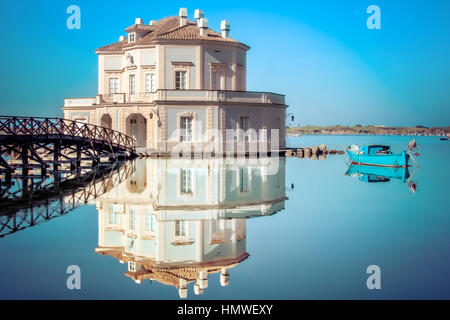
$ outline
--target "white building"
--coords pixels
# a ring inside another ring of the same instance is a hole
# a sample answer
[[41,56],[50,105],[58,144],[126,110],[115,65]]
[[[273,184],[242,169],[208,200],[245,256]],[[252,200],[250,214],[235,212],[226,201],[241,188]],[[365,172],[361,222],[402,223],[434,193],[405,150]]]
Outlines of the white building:
[[136,139],[138,147],[160,153],[171,152],[175,146],[201,146],[212,145],[216,154],[223,150],[226,137],[226,129],[241,130],[248,133],[235,139],[247,143],[261,141],[270,147],[273,129],[278,129],[275,149],[285,148],[285,99],[283,95],[265,92],[246,92],[247,51],[248,46],[230,37],[230,22],[222,21],[220,34],[209,28],[208,21],[201,10],[195,10],[195,21],[188,20],[186,8],[181,8],[178,15],[147,23],[138,17],[134,24],[125,29],[127,36],[121,36],[118,42],[97,49],[98,61],[98,96],[91,98],[65,99],[63,110],[65,118],[96,124],[123,132]]

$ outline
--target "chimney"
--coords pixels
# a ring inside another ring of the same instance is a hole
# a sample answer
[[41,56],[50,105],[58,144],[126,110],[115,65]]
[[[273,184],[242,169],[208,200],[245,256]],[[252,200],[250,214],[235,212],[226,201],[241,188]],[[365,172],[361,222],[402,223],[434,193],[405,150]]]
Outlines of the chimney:
[[194,17],[196,21],[197,25],[199,25],[199,22],[201,18],[204,18],[204,11],[200,9],[196,9],[195,12]]
[[187,8],[180,8],[179,13],[180,22],[180,26],[185,26],[187,23]]
[[119,39],[119,41],[123,41],[127,38],[125,36],[121,35]]
[[179,295],[181,299],[186,299],[187,297],[187,283],[185,279],[180,278],[179,281]]
[[222,37],[225,38],[229,38],[230,27],[230,23],[226,20],[223,20],[221,23],[221,29]]
[[199,21],[200,33],[201,36],[205,36],[207,35],[208,23],[208,19],[206,18],[201,18]]
[[200,286],[197,284],[195,284],[194,287],[194,291],[195,295],[200,295],[204,293],[204,289],[200,289]]
[[222,287],[228,286],[230,281],[230,276],[229,276],[227,268],[222,268],[221,270],[220,279],[220,283]]
[[136,18],[135,20],[135,24],[144,24],[143,19],[141,18]]
[[150,21],[149,25],[152,26],[157,24],[157,20],[150,20]]

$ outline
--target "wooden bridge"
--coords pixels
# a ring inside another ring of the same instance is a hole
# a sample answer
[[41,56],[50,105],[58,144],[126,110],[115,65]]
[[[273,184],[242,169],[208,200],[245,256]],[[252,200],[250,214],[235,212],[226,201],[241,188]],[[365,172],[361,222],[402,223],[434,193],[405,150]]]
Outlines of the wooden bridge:
[[21,177],[27,184],[27,179],[36,176],[45,176],[50,172],[54,177],[58,177],[63,173],[75,174],[77,177],[81,176],[83,169],[90,169],[97,166],[101,161],[113,161],[120,158],[127,159],[136,157],[136,142],[133,138],[114,130],[77,121],[55,118],[17,117],[0,116],[0,177],[6,181],[10,181],[14,177]]

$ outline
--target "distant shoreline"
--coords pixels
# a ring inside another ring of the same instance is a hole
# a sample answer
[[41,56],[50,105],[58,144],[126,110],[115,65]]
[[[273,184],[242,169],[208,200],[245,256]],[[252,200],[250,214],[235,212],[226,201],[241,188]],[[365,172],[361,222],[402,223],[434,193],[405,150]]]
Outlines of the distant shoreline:
[[286,127],[286,136],[289,137],[303,135],[378,135],[401,136],[446,136],[450,135],[450,127],[432,127],[430,128],[421,126],[411,127],[395,127],[373,126],[342,126],[339,125],[335,126],[316,126],[294,127]]

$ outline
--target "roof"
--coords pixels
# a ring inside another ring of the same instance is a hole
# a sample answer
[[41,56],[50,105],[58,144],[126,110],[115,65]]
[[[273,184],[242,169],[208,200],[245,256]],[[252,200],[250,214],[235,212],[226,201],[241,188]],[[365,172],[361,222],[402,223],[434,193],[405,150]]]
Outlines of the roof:
[[152,45],[159,41],[170,40],[185,40],[183,41],[196,40],[209,41],[219,43],[239,44],[248,48],[248,46],[232,38],[223,38],[220,33],[208,28],[205,35],[200,35],[200,29],[195,22],[188,20],[185,26],[180,26],[180,21],[178,16],[174,16],[163,19],[152,25],[135,24],[125,29],[126,32],[132,32],[134,31],[146,34],[134,43],[130,43],[126,40],[120,41],[97,49],[96,52],[121,52],[126,48],[142,45]]
[[131,26],[125,29],[125,30],[127,33],[132,32],[148,32],[153,31],[156,27],[153,25],[137,24],[135,24]]
[[153,279],[164,284],[178,287],[180,278],[186,280],[188,283],[197,280],[200,272],[205,271],[209,274],[219,273],[222,268],[232,269],[238,265],[249,257],[249,253],[244,253],[233,259],[226,259],[221,261],[205,263],[200,263],[196,265],[191,265],[159,266],[148,260],[142,263],[143,269],[136,272],[125,272],[125,275],[135,280]]
[[[199,263],[195,264],[190,264],[158,265],[153,259],[146,259],[140,262],[144,268],[136,272],[127,271],[124,274],[134,280],[138,280],[153,279],[167,285],[178,286],[179,282],[179,279],[184,279],[188,282],[195,281],[198,277],[200,271],[206,271],[210,274],[220,272],[222,268],[232,269],[249,257],[249,253],[243,253],[237,257],[230,259],[225,259],[217,261]],[[137,261],[132,257],[123,256],[123,248],[104,248],[97,248],[96,253],[113,257],[125,262],[130,261]]]

